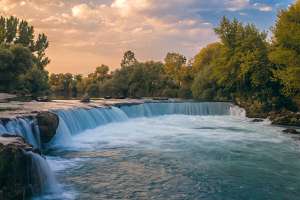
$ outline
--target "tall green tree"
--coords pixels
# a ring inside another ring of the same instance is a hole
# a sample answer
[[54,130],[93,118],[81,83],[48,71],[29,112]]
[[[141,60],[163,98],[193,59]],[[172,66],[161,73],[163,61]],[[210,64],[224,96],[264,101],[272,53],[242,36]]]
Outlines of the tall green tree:
[[234,96],[238,96],[242,98],[253,98],[254,93],[258,99],[265,100],[269,97],[271,97],[273,91],[267,89],[272,89],[272,66],[270,63],[267,55],[268,51],[268,44],[266,40],[266,32],[261,32],[252,24],[248,24],[244,25],[235,19],[231,21],[224,17],[221,21],[220,25],[214,30],[220,38],[222,43],[224,46],[223,58],[219,60],[219,62],[214,69],[213,72],[218,83],[223,86],[225,94],[230,98]]
[[288,9],[282,10],[279,12],[275,26],[273,29],[273,45],[271,53],[269,55],[271,61],[277,65],[278,69],[275,73],[280,82],[283,86],[283,92],[286,96],[293,97],[300,95],[300,1],[298,0],[292,5]]
[[221,97],[217,97],[217,92],[218,88],[217,85],[216,80],[212,73],[213,72],[213,68],[218,64],[220,58],[221,59],[222,59],[224,47],[221,43],[214,43],[210,44],[204,48],[195,56],[194,61],[192,66],[193,70],[194,77],[195,77],[192,87],[193,97],[197,99],[206,100],[221,100],[222,98]]

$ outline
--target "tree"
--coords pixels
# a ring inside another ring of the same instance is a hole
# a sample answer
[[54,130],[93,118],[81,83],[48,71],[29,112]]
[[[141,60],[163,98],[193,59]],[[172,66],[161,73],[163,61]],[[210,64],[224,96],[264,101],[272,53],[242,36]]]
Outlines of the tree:
[[218,88],[217,85],[216,80],[212,73],[213,72],[213,68],[217,66],[220,58],[221,60],[223,56],[224,46],[220,43],[213,43],[200,50],[200,52],[195,56],[194,61],[192,65],[193,71],[195,78],[193,83],[192,88],[193,97],[197,99],[206,100],[213,100],[222,99],[221,97],[217,97],[217,92]]
[[34,30],[33,26],[29,26],[28,22],[23,20],[18,24],[18,36],[15,40],[16,45],[17,44],[21,44],[26,47],[30,47],[28,48],[33,49],[34,43]]
[[13,62],[11,67],[10,70],[11,70],[16,74],[23,74],[34,66],[33,56],[30,50],[27,48],[21,45],[14,45],[10,47],[10,50],[14,56]]
[[168,76],[172,79],[179,85],[180,85],[180,71],[182,67],[186,64],[187,58],[182,55],[178,53],[168,53],[165,58],[165,71]]
[[217,42],[218,43],[213,43],[208,45],[202,49],[201,49],[199,53],[195,56],[194,61],[192,64],[193,71],[194,75],[195,75],[201,71],[206,67],[208,67],[212,65],[215,61],[216,59],[220,58],[221,54],[222,54],[223,46],[221,43]]
[[4,91],[8,90],[12,88],[12,84],[15,77],[14,78],[14,73],[11,69],[13,65],[14,56],[12,52],[8,49],[0,47],[0,91]]
[[121,62],[121,67],[128,67],[133,65],[137,63],[138,62],[136,58],[135,59],[135,55],[134,52],[133,52],[129,50],[130,51],[126,51],[124,54],[123,58]]
[[299,96],[300,92],[300,1],[298,0],[295,4],[290,6],[287,10],[281,10],[278,15],[277,20],[273,32],[274,37],[273,40],[273,48],[269,56],[270,60],[275,63],[278,69],[275,73],[276,78],[278,79],[283,86],[283,92],[286,96],[291,97]]
[[215,30],[219,36],[224,47],[222,59],[220,59],[213,70],[213,74],[215,79],[220,86],[223,87],[224,95],[230,98],[234,96],[242,98],[253,98],[253,94],[257,94],[255,98],[259,98],[262,100],[271,97],[272,91],[268,91],[266,88],[270,89],[272,84],[272,65],[271,65],[267,55],[268,51],[268,44],[266,40],[266,32],[261,32],[252,24],[248,24],[244,25],[235,19],[232,22],[225,17],[221,21],[220,25]]
[[5,18],[1,16],[0,19],[0,44],[3,44],[5,42],[6,36],[6,20]]
[[[44,34],[40,34],[35,42],[34,27],[29,25],[27,21],[19,19],[15,17],[4,18],[6,17],[0,17],[0,41],[1,45],[0,50],[1,63],[0,70],[0,82],[1,84],[0,91],[19,91],[25,93],[20,90],[25,90],[29,92],[36,93],[46,92],[48,81],[48,72],[44,69],[49,62],[49,60],[46,56],[45,51],[49,44],[47,38]],[[37,74],[42,77],[37,78]],[[38,79],[35,81],[31,80],[33,79]],[[40,84],[39,87],[36,83]]]
[[106,65],[101,65],[101,66],[96,68],[96,70],[94,74],[95,77],[94,78],[101,83],[103,83],[105,79],[107,79],[109,76],[108,71],[109,73],[109,67]]
[[19,20],[18,18],[11,16],[11,17],[6,19],[5,34],[5,43],[9,44],[13,43],[16,39],[18,26]]
[[46,35],[44,34],[39,34],[34,46],[33,51],[34,52],[36,53],[36,58],[37,66],[42,70],[50,63],[50,59],[47,57],[45,52],[48,47],[49,47],[49,43]]
[[47,80],[48,82],[48,72],[40,70],[35,66],[34,66],[25,73],[18,78],[19,83],[18,86],[20,91],[27,92],[31,94],[33,94],[34,97],[44,94],[44,91],[47,91],[49,86]]

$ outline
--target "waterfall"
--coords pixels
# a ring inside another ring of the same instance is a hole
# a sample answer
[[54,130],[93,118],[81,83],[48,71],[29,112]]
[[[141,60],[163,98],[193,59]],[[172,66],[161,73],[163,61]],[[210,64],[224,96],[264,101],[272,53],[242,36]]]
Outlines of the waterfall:
[[230,108],[230,115],[237,117],[241,119],[247,118],[246,117],[246,110],[238,106],[234,105],[233,104]]
[[[28,165],[26,169],[28,169],[28,183],[30,186],[32,194],[36,196],[43,194],[54,193],[58,191],[58,188],[53,174],[47,162],[43,157],[38,154],[34,153],[31,151],[24,151],[25,154],[28,161]],[[21,118],[17,117],[19,118],[15,118],[3,121],[0,120],[0,136],[4,134],[16,135],[21,136],[25,139],[26,142],[30,144],[35,148],[41,149],[41,145],[39,128],[36,119],[26,118]]]
[[135,105],[120,105],[119,107],[101,108],[84,109],[80,108],[65,110],[60,110],[54,111],[59,117],[59,125],[55,136],[48,145],[48,147],[54,147],[65,146],[71,143],[72,139],[71,138],[72,135],[80,133],[86,130],[95,128],[99,126],[107,124],[113,122],[119,122],[128,120],[129,118],[146,117],[151,117],[163,115],[177,114],[190,115],[230,115],[230,109],[233,104],[221,102],[184,102],[180,103],[172,102],[166,103],[146,103]]
[[138,105],[130,106],[121,106],[120,109],[125,112],[127,116],[131,118],[142,117],[150,117],[164,115],[174,114],[193,115],[200,115],[204,116],[209,115],[229,115],[229,112],[231,104],[230,103],[216,102],[185,102],[181,103],[147,103]]
[[25,153],[28,157],[30,162],[29,163],[29,183],[30,183],[32,187],[31,189],[34,195],[46,194],[53,193],[57,193],[58,191],[57,183],[53,174],[47,162],[44,158],[37,154],[30,151],[29,151]]
[[127,115],[118,108],[114,107],[110,107],[112,108],[104,108],[106,109],[100,108],[84,109],[80,108],[67,110],[62,110],[56,111],[56,113],[59,117],[59,126],[57,132],[63,131],[70,135],[73,135],[81,132],[88,129],[92,129],[97,127],[98,126],[113,122],[115,122],[124,121],[128,119]]
[[[59,116],[59,125],[57,131],[57,133],[50,143],[46,145],[47,147],[65,144],[71,140],[71,136],[82,132],[86,130],[95,128],[99,126],[114,122],[126,121],[129,118],[146,117],[150,117],[173,114],[194,115],[230,115],[242,118],[246,118],[245,110],[237,106],[233,106],[232,104],[223,102],[168,102],[164,103],[146,103],[134,105],[121,105],[118,107],[85,109],[83,108],[77,108],[66,110],[59,110],[53,111]],[[41,147],[38,124],[35,119],[23,118],[16,118],[10,120],[5,123],[0,121],[0,135],[5,133],[18,135],[23,137],[30,144],[37,148]]]
[[41,145],[40,140],[39,131],[37,123],[35,119],[23,118],[15,118],[10,120],[5,123],[0,120],[0,135],[5,134],[9,134],[21,136],[30,144],[34,147],[39,149]]

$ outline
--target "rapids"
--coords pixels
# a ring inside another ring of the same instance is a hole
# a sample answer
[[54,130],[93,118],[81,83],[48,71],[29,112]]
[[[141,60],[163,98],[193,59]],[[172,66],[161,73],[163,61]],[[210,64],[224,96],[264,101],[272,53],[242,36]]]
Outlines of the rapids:
[[[298,142],[286,135],[282,134],[283,128],[272,126],[268,121],[253,123],[250,119],[246,118],[244,110],[229,103],[190,102],[180,103],[149,103],[133,105],[125,105],[107,108],[52,110],[59,116],[59,125],[55,137],[45,146],[48,148],[47,163],[42,157],[32,154],[32,170],[42,179],[37,179],[45,195],[33,199],[38,200],[76,200],[83,199],[96,200],[127,199],[146,200],[150,199],[161,200],[169,199],[174,200],[186,199],[191,200],[263,200],[267,199],[278,200],[297,200],[300,195],[300,148]],[[40,147],[38,128],[34,119],[19,118],[0,124],[0,134],[9,132],[23,136],[30,143],[36,147]]]
[[52,149],[48,157],[48,161],[61,185],[63,198],[58,195],[54,196],[41,197],[41,199],[88,199],[92,200],[105,199],[163,199],[179,200],[183,199],[224,200],[263,200],[267,199],[278,200],[286,199],[297,200],[300,194],[300,149],[298,143],[291,138],[281,133],[282,128],[272,126],[266,121],[258,123],[254,123],[247,119],[243,110],[230,104],[224,103],[161,103],[159,104],[148,104],[114,107],[110,109],[101,109],[56,111],[60,118],[60,124],[56,136],[48,147]]

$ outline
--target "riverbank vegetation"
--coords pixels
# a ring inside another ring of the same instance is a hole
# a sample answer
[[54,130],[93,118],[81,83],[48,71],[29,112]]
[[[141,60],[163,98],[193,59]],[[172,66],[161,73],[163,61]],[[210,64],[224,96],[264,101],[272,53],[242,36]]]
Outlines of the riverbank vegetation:
[[125,52],[119,68],[112,71],[109,66],[103,65],[96,67],[95,71],[85,76],[78,74],[53,74],[49,76],[45,68],[49,61],[44,52],[49,44],[46,36],[42,34],[35,37],[33,27],[26,22],[13,17],[0,19],[0,40],[1,44],[0,51],[0,91],[13,91],[38,95],[43,94],[50,94],[55,97],[78,98],[88,93],[91,97],[115,97],[119,98],[128,97],[136,98],[143,97],[167,97],[190,98],[208,101],[233,101],[247,109],[250,115],[259,116],[272,111],[288,110],[297,111],[299,107],[300,95],[300,0],[285,10],[279,11],[277,19],[272,29],[272,34],[262,32],[253,24],[244,24],[236,19],[222,18],[215,31],[219,38],[218,42],[207,45],[192,59],[188,60],[185,56],[175,52],[168,53],[163,62],[151,61],[141,62],[136,59],[134,52],[130,51]]

